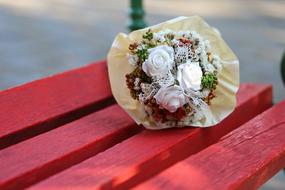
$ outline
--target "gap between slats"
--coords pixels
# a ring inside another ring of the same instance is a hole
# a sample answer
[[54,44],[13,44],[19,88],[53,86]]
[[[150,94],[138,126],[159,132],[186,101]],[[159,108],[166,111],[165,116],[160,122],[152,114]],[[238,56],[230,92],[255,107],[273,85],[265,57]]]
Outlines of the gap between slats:
[[106,61],[100,61],[86,66],[32,82],[24,85],[13,88],[0,92],[0,105],[1,109],[0,114],[0,150],[33,137],[51,130],[90,114],[115,103],[111,93],[108,78],[106,63]]
[[142,131],[142,127],[136,126],[132,119],[117,105],[114,105],[67,124],[61,127],[40,135],[0,151],[0,169],[0,189],[3,190],[21,189],[48,177],[99,153]]
[[0,150],[8,147],[28,139],[41,134],[47,132],[63,125],[71,122],[97,111],[109,106],[115,103],[115,100],[111,97],[96,103],[85,106],[61,115],[56,116],[55,118],[51,118],[43,122],[32,125],[33,126],[26,127],[20,130],[15,133],[10,134],[0,139]]

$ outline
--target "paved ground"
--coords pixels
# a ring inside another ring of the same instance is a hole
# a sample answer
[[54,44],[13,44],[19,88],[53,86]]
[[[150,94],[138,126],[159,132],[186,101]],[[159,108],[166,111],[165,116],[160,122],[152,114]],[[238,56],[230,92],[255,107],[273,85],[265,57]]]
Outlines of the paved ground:
[[[126,27],[128,0],[80,0],[24,0],[18,1],[0,0],[0,89],[4,89],[65,70],[83,65],[92,61],[105,58],[114,37],[120,31],[126,32]],[[212,25],[219,29],[226,40],[239,57],[241,65],[241,81],[260,82],[266,82],[274,85],[274,101],[279,101],[285,97],[285,91],[280,78],[279,64],[282,53],[285,49],[285,0],[253,0],[249,1],[227,0],[214,1],[210,0],[144,0],[147,13],[146,19],[150,25],[181,15],[190,15],[197,14],[202,16]],[[266,190],[273,189],[278,190],[285,189],[284,176],[281,172],[261,189]]]

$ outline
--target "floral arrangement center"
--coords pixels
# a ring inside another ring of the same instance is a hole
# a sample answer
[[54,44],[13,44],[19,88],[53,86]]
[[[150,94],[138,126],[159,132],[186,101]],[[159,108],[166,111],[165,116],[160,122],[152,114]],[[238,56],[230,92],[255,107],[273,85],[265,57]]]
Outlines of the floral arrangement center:
[[145,112],[151,121],[160,124],[170,126],[178,126],[191,125],[191,123],[204,119],[209,111],[209,106],[215,97],[215,89],[219,82],[217,75],[221,72],[223,67],[221,63],[219,55],[213,54],[210,50],[210,42],[202,37],[195,31],[180,31],[164,30],[154,33],[151,29],[144,33],[140,42],[136,42],[129,44],[128,62],[132,65],[134,69],[131,73],[126,74],[126,83],[132,98],[140,102],[143,106]]

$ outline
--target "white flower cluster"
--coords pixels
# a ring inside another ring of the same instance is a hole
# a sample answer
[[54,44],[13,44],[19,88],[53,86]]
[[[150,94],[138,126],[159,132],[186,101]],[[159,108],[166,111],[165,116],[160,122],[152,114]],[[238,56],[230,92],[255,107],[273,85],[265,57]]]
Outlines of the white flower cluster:
[[[221,71],[222,67],[221,62],[218,55],[213,55],[209,53],[210,45],[208,40],[204,40],[196,31],[182,31],[176,32],[168,30],[153,33],[152,39],[150,39],[150,43],[155,44],[155,46],[147,49],[147,57],[141,65],[141,67],[145,74],[151,79],[152,83],[140,82],[139,77],[135,81],[135,88],[140,89],[139,100],[142,104],[153,97],[160,107],[167,110],[171,113],[175,112],[180,108],[187,104],[191,107],[191,112],[182,121],[182,123],[191,120],[200,119],[203,117],[201,113],[207,109],[208,105],[204,100],[209,94],[211,89],[204,87],[202,83],[203,77],[208,74],[212,74],[216,75]],[[130,65],[137,66],[138,61],[138,57],[136,54],[128,55]],[[153,113],[147,113],[150,115]]]

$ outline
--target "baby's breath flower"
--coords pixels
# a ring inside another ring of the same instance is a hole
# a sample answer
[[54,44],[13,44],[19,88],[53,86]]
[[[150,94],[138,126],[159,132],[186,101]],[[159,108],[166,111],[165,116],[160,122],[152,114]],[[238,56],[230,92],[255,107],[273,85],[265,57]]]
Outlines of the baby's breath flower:
[[132,54],[128,53],[127,56],[127,57],[129,64],[133,66],[137,66],[138,61],[139,59],[137,55]]
[[155,40],[159,42],[165,42],[166,40],[164,36],[165,35],[157,34],[159,33],[154,33],[153,38]]

